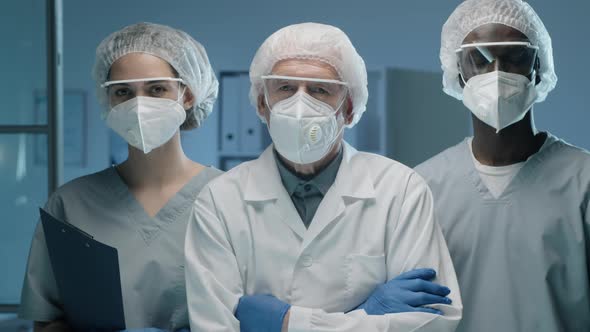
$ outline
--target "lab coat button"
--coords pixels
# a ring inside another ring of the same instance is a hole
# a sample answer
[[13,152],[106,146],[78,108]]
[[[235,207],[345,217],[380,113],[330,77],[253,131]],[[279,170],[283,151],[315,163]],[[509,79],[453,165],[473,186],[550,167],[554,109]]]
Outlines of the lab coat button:
[[303,267],[308,267],[312,266],[313,262],[313,261],[312,257],[308,255],[305,255],[301,257],[301,263]]

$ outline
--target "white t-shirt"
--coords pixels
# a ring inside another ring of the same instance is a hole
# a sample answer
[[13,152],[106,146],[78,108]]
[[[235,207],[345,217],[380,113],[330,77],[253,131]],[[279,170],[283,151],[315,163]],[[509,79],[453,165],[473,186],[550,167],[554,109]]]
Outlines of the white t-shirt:
[[468,139],[468,144],[475,167],[484,183],[494,198],[499,198],[513,178],[518,173],[525,163],[526,162],[521,162],[505,166],[490,166],[481,164],[475,157],[473,153],[472,144],[473,137]]

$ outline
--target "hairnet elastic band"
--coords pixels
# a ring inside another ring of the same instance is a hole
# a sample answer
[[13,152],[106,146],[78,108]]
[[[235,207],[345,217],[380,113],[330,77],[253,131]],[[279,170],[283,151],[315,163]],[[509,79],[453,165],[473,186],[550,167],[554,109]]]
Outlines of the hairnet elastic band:
[[180,82],[184,84],[183,80],[179,78],[165,77],[156,77],[152,78],[148,78],[132,79],[125,80],[107,81],[100,85],[103,88],[110,86],[110,85],[128,83],[138,82],[155,81],[175,81]]

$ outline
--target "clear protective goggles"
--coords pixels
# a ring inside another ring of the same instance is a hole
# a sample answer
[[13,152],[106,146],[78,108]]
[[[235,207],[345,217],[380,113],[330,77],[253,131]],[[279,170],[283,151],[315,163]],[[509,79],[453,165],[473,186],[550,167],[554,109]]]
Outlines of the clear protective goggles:
[[261,76],[263,83],[266,102],[271,111],[274,105],[293,96],[300,91],[304,92],[313,98],[330,106],[336,111],[340,108],[348,94],[348,88],[347,83],[338,80],[287,76],[271,75]]
[[100,85],[106,90],[110,106],[112,107],[139,96],[170,99],[178,101],[184,92],[184,88],[185,84],[183,80],[179,78],[167,77],[156,77],[152,78],[145,78],[122,80],[108,81]]
[[456,51],[460,73],[465,81],[475,76],[488,73],[495,71],[500,71],[528,76],[535,70],[535,64],[537,59],[538,47],[526,42],[512,41],[514,42],[491,42],[463,44]]

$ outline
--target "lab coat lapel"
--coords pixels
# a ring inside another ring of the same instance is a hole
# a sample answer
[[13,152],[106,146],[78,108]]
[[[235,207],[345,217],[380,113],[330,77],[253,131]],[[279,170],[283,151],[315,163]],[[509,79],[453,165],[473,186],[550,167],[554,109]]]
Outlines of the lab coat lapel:
[[281,180],[274,155],[272,144],[263,152],[261,156],[250,165],[248,171],[247,183],[245,184],[244,199],[246,202],[255,204],[258,203],[269,204],[268,209],[263,209],[260,219],[266,222],[283,222],[287,224],[293,232],[303,239],[305,235],[306,231],[305,227]]
[[367,172],[369,168],[363,160],[353,160],[355,156],[358,152],[346,142],[343,142],[344,146],[343,158],[334,183],[325,196],[317,210],[315,215],[305,236],[302,248],[303,250],[331,224],[344,218],[347,205],[352,203],[357,200],[366,200],[375,198],[375,189],[370,176]]

